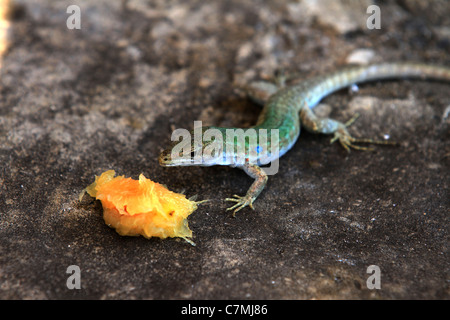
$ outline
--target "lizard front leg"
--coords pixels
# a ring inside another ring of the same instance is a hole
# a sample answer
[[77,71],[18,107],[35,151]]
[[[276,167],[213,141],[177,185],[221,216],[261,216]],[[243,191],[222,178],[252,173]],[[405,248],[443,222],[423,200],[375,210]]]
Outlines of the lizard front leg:
[[259,195],[264,188],[267,182],[268,178],[263,169],[256,165],[247,163],[244,165],[238,167],[245,171],[249,176],[255,179],[255,180],[248,190],[245,196],[233,195],[233,198],[227,198],[224,200],[228,201],[237,202],[233,206],[227,209],[226,211],[233,210],[233,216],[235,216],[236,212],[247,206],[253,209],[253,203]]

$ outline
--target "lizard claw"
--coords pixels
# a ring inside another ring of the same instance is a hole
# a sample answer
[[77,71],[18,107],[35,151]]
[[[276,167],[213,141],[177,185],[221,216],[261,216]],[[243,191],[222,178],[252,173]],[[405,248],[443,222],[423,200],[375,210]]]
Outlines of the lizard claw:
[[225,210],[229,211],[234,209],[233,213],[233,217],[235,216],[236,212],[247,206],[254,210],[253,203],[254,199],[251,197],[247,195],[245,196],[233,195],[233,198],[226,198],[225,201],[228,201],[235,202],[237,203]]
[[345,128],[343,128],[338,130],[334,133],[334,137],[332,138],[330,142],[333,143],[338,140],[343,147],[348,151],[349,153],[351,148],[358,150],[369,151],[373,151],[374,149],[370,147],[369,147],[360,146],[354,143],[383,143],[385,142],[371,140],[369,139],[356,139],[351,136]]
[[385,141],[369,139],[359,139],[352,137],[348,131],[347,131],[346,127],[350,126],[356,119],[359,116],[357,115],[351,119],[345,124],[334,132],[334,137],[329,142],[334,143],[337,139],[343,147],[349,152],[351,148],[356,150],[369,151],[374,151],[374,148],[370,147],[366,147],[357,145],[356,143],[380,144],[389,145],[396,145],[396,142],[389,141]]

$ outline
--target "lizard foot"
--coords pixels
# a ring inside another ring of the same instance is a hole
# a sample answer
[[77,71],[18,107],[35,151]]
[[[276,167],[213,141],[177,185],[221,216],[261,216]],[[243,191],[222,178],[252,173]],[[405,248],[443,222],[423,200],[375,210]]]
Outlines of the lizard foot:
[[344,124],[341,124],[341,127],[334,132],[334,136],[330,142],[333,143],[338,139],[340,143],[349,153],[351,148],[358,150],[369,151],[373,151],[375,148],[360,146],[355,143],[379,144],[390,145],[397,145],[397,142],[368,139],[359,139],[352,137],[346,128],[353,124],[360,114],[355,114],[351,119]]
[[253,203],[254,199],[250,196],[246,195],[247,196],[243,196],[233,195],[233,198],[226,198],[225,201],[237,202],[233,206],[226,209],[228,211],[232,210],[234,209],[233,213],[233,217],[235,216],[236,212],[247,206],[254,210]]
[[358,150],[369,151],[373,151],[375,148],[357,145],[357,143],[377,144],[390,145],[397,145],[397,142],[368,139],[359,139],[352,137],[345,127],[342,127],[335,131],[333,137],[330,142],[333,143],[338,140],[343,147],[349,152],[351,148]]

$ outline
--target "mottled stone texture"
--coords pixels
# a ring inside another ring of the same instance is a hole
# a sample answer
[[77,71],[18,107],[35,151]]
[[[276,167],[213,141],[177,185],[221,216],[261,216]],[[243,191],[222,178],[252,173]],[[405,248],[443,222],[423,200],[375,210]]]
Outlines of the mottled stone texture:
[[[169,143],[173,128],[193,128],[193,120],[202,120],[205,125],[248,126],[255,122],[259,109],[237,87],[253,79],[269,79],[279,71],[298,74],[300,78],[329,71],[345,64],[349,56],[379,61],[412,60],[450,65],[449,1],[382,1],[380,30],[366,29],[367,8],[373,1],[243,1],[239,0],[119,1],[100,0],[86,1],[21,0],[12,4],[9,50],[4,54],[0,82],[0,299],[231,299],[448,299],[449,148],[449,83],[402,80],[361,85],[358,92],[343,90],[324,100],[317,112],[345,121],[357,112],[362,115],[350,130],[357,136],[379,138],[388,134],[400,147],[377,147],[375,152],[345,152],[338,144],[329,145],[329,137],[303,133],[294,148],[281,159],[279,173],[271,176],[253,211],[247,208],[232,218],[223,199],[246,191],[252,181],[240,170],[225,167],[161,168],[157,162],[158,153]],[[188,218],[197,247],[183,241],[121,237],[103,223],[101,205],[87,196],[78,201],[80,191],[107,169],[136,178],[141,173],[173,190],[211,200]],[[81,8],[81,30],[68,30],[66,8],[73,3]],[[368,290],[366,267],[377,264],[381,271],[381,290]],[[81,289],[68,290],[66,269],[77,264],[81,271]]]

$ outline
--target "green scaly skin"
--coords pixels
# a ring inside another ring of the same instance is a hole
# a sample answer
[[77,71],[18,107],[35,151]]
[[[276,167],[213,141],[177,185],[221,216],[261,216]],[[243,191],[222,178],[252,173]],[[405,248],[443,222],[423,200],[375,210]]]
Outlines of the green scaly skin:
[[[371,150],[371,148],[358,145],[357,143],[382,144],[392,144],[391,142],[368,139],[355,139],[348,133],[347,128],[354,120],[353,118],[345,124],[329,118],[318,118],[311,109],[324,97],[333,92],[357,83],[394,78],[409,78],[430,79],[450,81],[450,68],[416,63],[385,63],[365,66],[347,67],[329,74],[313,78],[292,86],[284,86],[278,87],[273,84],[265,83],[260,83],[250,95],[258,103],[262,103],[267,100],[255,126],[250,127],[257,130],[266,128],[268,133],[267,143],[269,150],[271,141],[270,129],[277,129],[279,138],[278,144],[279,153],[268,159],[257,157],[256,161],[248,161],[238,164],[232,159],[225,157],[225,150],[232,150],[236,153],[243,141],[236,140],[222,148],[223,156],[209,159],[204,159],[199,163],[189,158],[172,157],[172,150],[178,143],[173,143],[171,147],[163,151],[158,159],[162,166],[223,165],[241,168],[250,176],[255,179],[245,196],[235,195],[224,200],[236,203],[226,210],[233,210],[233,215],[238,211],[247,206],[253,208],[253,203],[266,185],[268,177],[260,166],[266,164],[283,155],[293,146],[300,134],[301,126],[313,133],[334,134],[331,142],[338,141],[348,152],[351,148],[361,150]],[[204,151],[212,142],[203,140],[199,145],[193,139],[190,144],[190,150],[192,154]],[[226,129],[239,129],[237,128],[203,127],[202,132],[211,129],[217,129],[225,142],[226,140]],[[245,142],[246,159],[248,159],[248,142]]]

